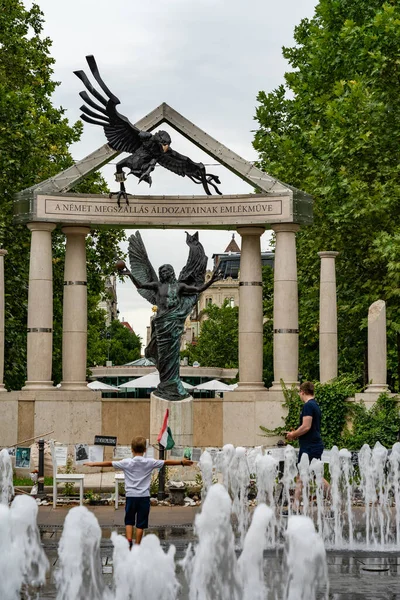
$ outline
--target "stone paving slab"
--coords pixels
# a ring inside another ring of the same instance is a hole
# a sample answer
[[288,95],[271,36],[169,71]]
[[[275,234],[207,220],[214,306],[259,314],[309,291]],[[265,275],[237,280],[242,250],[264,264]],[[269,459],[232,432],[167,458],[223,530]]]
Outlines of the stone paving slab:
[[[200,511],[201,507],[169,506],[153,506],[150,511],[149,527],[167,526],[192,525],[196,514]],[[123,526],[124,522],[124,507],[122,504],[117,510],[112,506],[97,506],[85,505],[96,517],[101,527]],[[55,509],[51,504],[46,506],[39,506],[37,522],[39,526],[59,526],[63,525],[66,515],[72,506],[62,506]]]

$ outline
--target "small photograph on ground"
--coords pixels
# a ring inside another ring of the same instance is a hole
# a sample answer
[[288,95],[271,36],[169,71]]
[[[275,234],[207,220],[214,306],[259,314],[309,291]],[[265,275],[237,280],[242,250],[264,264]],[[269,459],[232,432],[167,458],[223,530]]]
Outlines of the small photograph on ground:
[[89,446],[86,444],[76,444],[75,447],[75,461],[77,464],[81,464],[89,459]]
[[30,466],[30,459],[31,449],[29,448],[25,448],[17,447],[15,455],[16,458],[15,463],[15,467],[18,468],[29,468]]

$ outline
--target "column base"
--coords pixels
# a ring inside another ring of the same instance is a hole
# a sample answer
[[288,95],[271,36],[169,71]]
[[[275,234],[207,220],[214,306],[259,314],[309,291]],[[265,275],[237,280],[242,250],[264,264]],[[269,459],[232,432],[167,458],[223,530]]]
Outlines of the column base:
[[[282,391],[282,387],[281,382],[272,381],[272,385],[269,389],[269,391]],[[299,387],[300,383],[299,381],[284,381],[284,384],[287,388],[291,388],[292,386]]]
[[23,385],[22,390],[33,390],[54,389],[53,381],[26,381],[24,387]]
[[7,392],[7,390],[2,382],[0,385],[0,393],[3,392]]
[[87,391],[91,389],[87,387],[87,382],[85,381],[79,382],[65,382],[61,381],[60,388],[57,389],[64,391],[74,391],[83,390]]
[[380,383],[376,383],[378,384],[370,384],[364,391],[364,393],[382,393],[389,392],[389,386],[386,384]]
[[233,390],[236,394],[236,392],[251,391],[267,391],[263,382],[238,382],[238,386]]

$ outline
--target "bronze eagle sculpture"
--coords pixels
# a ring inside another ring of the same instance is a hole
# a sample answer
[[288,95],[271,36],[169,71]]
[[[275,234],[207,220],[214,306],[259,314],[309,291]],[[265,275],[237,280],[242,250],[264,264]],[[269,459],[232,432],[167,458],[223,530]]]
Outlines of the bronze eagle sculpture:
[[157,164],[183,177],[188,176],[195,184],[202,184],[206,194],[211,196],[210,185],[216,193],[221,194],[216,185],[221,183],[218,176],[207,173],[203,164],[194,162],[188,157],[177,152],[171,148],[171,138],[167,132],[160,130],[154,134],[140,130],[123,115],[118,112],[116,106],[121,102],[107,87],[100,75],[94,56],[90,55],[85,57],[93,76],[104,93],[106,98],[92,85],[84,71],[74,71],[75,75],[81,80],[88,91],[100,104],[96,103],[85,90],[79,93],[86,104],[81,106],[81,119],[89,123],[102,126],[109,145],[113,149],[119,152],[129,152],[131,155],[117,163],[115,176],[120,185],[120,189],[117,193],[117,202],[120,206],[120,199],[124,198],[128,205],[129,202],[124,183],[126,179],[123,169],[126,168],[141,181],[146,181],[151,187],[152,181],[151,174]]

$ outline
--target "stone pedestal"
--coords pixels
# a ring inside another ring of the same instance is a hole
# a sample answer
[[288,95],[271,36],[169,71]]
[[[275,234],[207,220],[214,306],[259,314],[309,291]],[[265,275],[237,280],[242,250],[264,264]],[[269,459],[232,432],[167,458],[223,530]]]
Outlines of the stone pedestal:
[[283,407],[284,396],[282,391],[273,391],[265,389],[261,391],[233,392],[224,393],[223,404],[223,434],[222,445],[230,443],[236,446],[258,446],[262,445],[273,446],[282,438],[275,436],[263,437],[263,432],[260,428],[261,425],[271,430],[284,425],[283,419],[287,413],[287,409]]
[[337,377],[338,363],[337,320],[336,282],[335,267],[335,259],[339,252],[332,251],[317,252],[321,260],[320,275],[320,317],[319,340],[319,350],[320,382],[324,383]]
[[153,444],[157,443],[157,438],[161,429],[166,409],[169,409],[169,416],[168,425],[171,429],[173,438],[176,446],[193,447],[193,399],[192,397],[179,401],[172,402],[160,398],[152,392],[150,399],[150,443]]
[[7,392],[3,382],[4,374],[4,329],[5,307],[4,284],[4,257],[8,252],[4,249],[0,249],[0,392]]
[[298,296],[296,250],[295,234],[299,230],[299,226],[294,224],[276,224],[272,227],[276,235],[274,273],[274,311],[273,315],[274,327],[273,353],[274,367],[274,380],[270,391],[281,391],[281,378],[287,386],[298,385]]
[[378,300],[369,307],[368,320],[368,378],[370,383],[364,392],[371,393],[380,393],[388,391],[387,378],[387,353],[386,330],[386,306],[384,300]]
[[237,391],[264,390],[263,377],[263,313],[262,290],[262,274],[260,237],[264,232],[264,228],[258,227],[241,227],[237,229],[242,238],[240,264],[239,299],[239,379]]
[[87,390],[86,375],[87,340],[87,288],[86,255],[85,237],[89,234],[90,229],[86,227],[64,227],[62,230],[67,239],[66,246],[64,280],[63,325],[62,355],[63,359],[63,379],[60,386],[64,390]]
[[35,222],[27,225],[31,232],[31,242],[29,280],[28,306],[27,343],[27,380],[23,389],[28,390],[50,389],[54,386],[51,377],[52,372],[53,306],[52,263],[52,245],[51,234],[56,224]]

